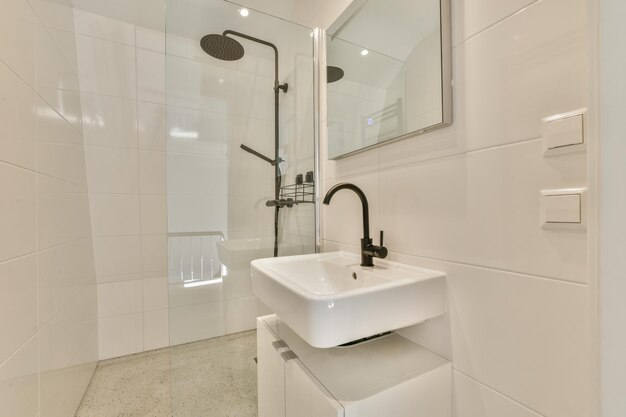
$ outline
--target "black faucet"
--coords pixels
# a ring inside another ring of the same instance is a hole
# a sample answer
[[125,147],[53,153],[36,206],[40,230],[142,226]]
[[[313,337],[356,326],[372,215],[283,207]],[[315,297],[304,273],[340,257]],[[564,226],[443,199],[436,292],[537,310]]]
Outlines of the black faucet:
[[373,245],[369,232],[369,208],[367,199],[363,191],[355,185],[350,183],[340,183],[332,187],[327,193],[323,201],[323,204],[328,205],[336,192],[342,189],[349,189],[356,193],[359,197],[362,203],[363,227],[364,236],[361,240],[361,266],[368,267],[374,266],[373,259],[375,257],[385,259],[388,254],[388,250],[383,246],[383,231],[380,232],[380,246]]

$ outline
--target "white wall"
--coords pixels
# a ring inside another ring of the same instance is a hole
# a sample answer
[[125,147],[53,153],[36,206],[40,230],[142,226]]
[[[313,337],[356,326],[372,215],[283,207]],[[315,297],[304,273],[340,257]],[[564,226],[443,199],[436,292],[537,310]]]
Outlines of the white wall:
[[100,360],[162,347],[169,345],[168,317],[167,257],[165,97],[165,39],[163,33],[75,9],[76,39],[86,153],[98,293]]
[[624,181],[626,174],[624,160],[626,153],[624,134],[626,128],[624,116],[626,109],[626,93],[623,81],[623,76],[626,70],[626,56],[623,43],[626,33],[624,18],[626,14],[626,3],[619,1],[603,0],[598,2],[600,13],[599,18],[600,40],[599,52],[600,72],[600,98],[602,139],[601,144],[601,243],[601,293],[600,297],[601,313],[601,395],[602,417],[616,417],[626,415],[626,397],[623,390],[626,385],[626,334],[623,327],[626,322],[626,280],[624,280],[625,261],[624,254],[626,250],[624,240],[626,226],[623,217],[626,200]]
[[0,141],[0,276],[0,416],[41,417],[62,417],[73,415],[89,382],[98,358],[97,300],[81,119],[81,111],[72,10],[64,1],[18,0],[2,0],[0,17],[0,123],[2,130]]
[[[588,106],[587,0],[519,0],[503,2],[494,0],[454,0],[453,7],[454,126],[371,150],[339,161],[327,161],[323,150],[323,191],[339,181],[353,182],[364,189],[370,201],[370,221],[374,237],[383,228],[391,259],[447,272],[449,315],[403,331],[406,336],[452,359],[454,366],[454,408],[456,417],[544,416],[548,417],[587,416],[589,370],[588,301],[587,232],[551,230],[541,228],[540,189],[587,187],[587,156],[585,152],[545,158],[542,151],[541,119]],[[324,250],[343,249],[357,251],[361,230],[359,201],[349,192],[337,194],[331,205],[322,207]],[[591,144],[596,138],[588,134],[587,139]]]

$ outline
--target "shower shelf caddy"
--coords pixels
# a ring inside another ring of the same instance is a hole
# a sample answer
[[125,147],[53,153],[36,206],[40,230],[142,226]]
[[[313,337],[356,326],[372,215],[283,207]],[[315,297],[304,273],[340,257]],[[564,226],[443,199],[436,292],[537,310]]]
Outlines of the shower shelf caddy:
[[293,184],[280,187],[280,200],[293,200],[293,204],[315,203],[315,187],[313,183],[305,183],[299,184]]

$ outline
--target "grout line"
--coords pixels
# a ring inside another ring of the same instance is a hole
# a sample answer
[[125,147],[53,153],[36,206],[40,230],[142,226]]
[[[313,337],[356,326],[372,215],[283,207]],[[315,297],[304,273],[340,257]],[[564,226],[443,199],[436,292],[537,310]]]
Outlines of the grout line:
[[467,151],[446,155],[403,163],[385,165],[385,167],[380,169],[380,172],[387,171],[391,171],[397,168],[404,168],[408,166],[412,166],[435,161],[456,158],[478,154],[484,152],[488,152],[526,144],[542,140],[542,137],[534,137],[501,144],[474,149]]
[[536,5],[536,4],[541,2],[543,0],[535,0],[523,7],[514,11],[494,22],[485,27],[477,32],[462,40],[454,44],[453,45],[453,49],[475,38],[493,28],[499,25],[510,18],[525,11],[532,6]]
[[499,391],[484,383],[462,371],[455,367],[453,367],[454,371],[472,381],[478,384],[483,387],[484,387],[506,399],[511,402],[537,415],[537,417],[545,417],[544,415],[526,405]]
[[[511,274],[525,276],[531,278],[543,280],[553,281],[565,284],[569,284],[577,286],[586,287],[586,283],[575,282],[560,278],[517,271],[484,265],[480,265],[445,259],[413,254],[396,250],[392,250],[388,251],[391,255],[395,254],[424,259],[430,261],[434,261],[456,265],[473,268]],[[336,244],[353,248],[358,250],[358,246],[330,239],[324,238],[322,239],[335,244]]]
[[514,146],[522,145],[543,139],[540,137],[535,137],[533,138],[523,139],[512,142],[474,149],[467,151],[456,152],[449,154],[422,159],[395,163],[387,162],[383,164],[377,170],[376,168],[330,177],[323,178],[323,181],[327,181],[340,180],[353,177],[376,174],[385,171],[391,171],[397,169],[420,165],[418,164],[429,163],[434,161],[461,157],[467,155],[473,155],[481,152],[492,151]]

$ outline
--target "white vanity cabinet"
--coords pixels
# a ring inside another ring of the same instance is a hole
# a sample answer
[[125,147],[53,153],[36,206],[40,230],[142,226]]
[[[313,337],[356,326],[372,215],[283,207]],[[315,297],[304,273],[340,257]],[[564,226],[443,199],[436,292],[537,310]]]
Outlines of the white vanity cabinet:
[[280,340],[264,322],[263,318],[259,318],[257,336],[258,384],[258,417],[341,417],[345,415],[343,408],[314,377],[288,347],[284,341]]
[[257,330],[259,417],[379,417],[383,416],[406,417],[451,417],[451,365],[449,361],[398,335],[393,334],[353,346],[322,349],[311,347],[275,315],[257,318]]

